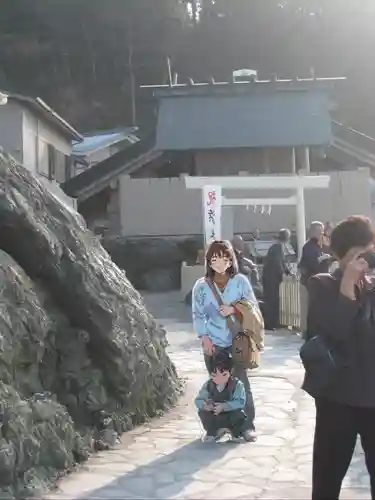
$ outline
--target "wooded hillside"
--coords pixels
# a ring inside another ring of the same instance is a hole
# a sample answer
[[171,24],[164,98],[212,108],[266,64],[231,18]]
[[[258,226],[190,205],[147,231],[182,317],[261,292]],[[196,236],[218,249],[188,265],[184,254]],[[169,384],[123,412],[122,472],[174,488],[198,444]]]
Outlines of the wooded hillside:
[[[190,76],[198,81],[213,76],[217,79],[229,80],[231,71],[240,68],[253,68],[265,77],[275,73],[280,76],[309,75],[312,66],[318,76],[348,76],[348,82],[337,94],[340,103],[339,117],[349,124],[375,136],[375,116],[372,85],[375,73],[371,57],[375,44],[375,2],[371,0],[57,0],[2,0],[0,22],[0,88],[37,95],[45,99],[75,125],[83,131],[126,124],[150,122],[154,114],[150,94],[138,89],[141,84],[168,82],[167,56],[171,58],[173,70],[178,73],[181,80]],[[131,95],[135,95],[136,109],[132,107]]]

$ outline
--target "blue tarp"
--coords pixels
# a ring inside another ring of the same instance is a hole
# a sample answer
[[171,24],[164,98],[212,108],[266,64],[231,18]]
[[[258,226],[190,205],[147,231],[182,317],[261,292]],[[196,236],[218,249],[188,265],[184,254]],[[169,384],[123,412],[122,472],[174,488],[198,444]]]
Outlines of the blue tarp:
[[133,128],[132,130],[111,132],[106,133],[102,133],[84,136],[83,142],[75,144],[73,147],[73,155],[80,156],[84,156],[106,147],[108,147],[119,142],[123,140],[128,140],[130,144],[137,142],[137,138],[134,133]]

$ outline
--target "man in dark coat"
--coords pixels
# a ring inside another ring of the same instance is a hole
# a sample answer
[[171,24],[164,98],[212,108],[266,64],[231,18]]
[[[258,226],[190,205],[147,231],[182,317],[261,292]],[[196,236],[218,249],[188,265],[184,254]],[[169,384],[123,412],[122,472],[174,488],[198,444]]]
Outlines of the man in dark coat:
[[308,301],[308,296],[306,288],[307,283],[310,277],[322,273],[328,273],[330,267],[334,260],[330,254],[328,254],[328,248],[324,246],[324,238],[325,228],[323,222],[316,221],[311,223],[309,230],[309,238],[304,245],[301,258],[298,266],[301,275],[300,282],[300,307],[301,333],[304,338],[306,334],[306,328]]
[[287,229],[280,229],[277,239],[278,241],[271,246],[265,258],[263,270],[263,289],[265,305],[265,328],[269,330],[273,330],[279,327],[279,306],[280,302],[279,297],[279,289],[283,279],[283,276],[291,274],[290,270],[285,257],[285,244],[290,240],[291,232]]
[[328,272],[333,260],[329,254],[328,255],[323,247],[324,228],[324,224],[318,221],[315,221],[310,225],[309,238],[303,247],[302,254],[299,264],[299,268],[301,275],[301,284],[305,285],[310,277],[320,273],[324,273]]

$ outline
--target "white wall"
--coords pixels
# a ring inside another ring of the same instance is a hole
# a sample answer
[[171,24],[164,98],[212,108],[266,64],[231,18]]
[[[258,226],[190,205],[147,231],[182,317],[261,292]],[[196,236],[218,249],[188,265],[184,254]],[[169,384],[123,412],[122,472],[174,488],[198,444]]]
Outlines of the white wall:
[[77,175],[100,162],[104,161],[120,151],[122,148],[124,141],[121,142],[107,147],[106,147],[95,152],[89,155],[85,156],[85,160],[88,164],[88,168],[77,162],[74,165],[75,171],[75,175]]
[[[47,144],[50,143],[59,151],[67,155],[71,155],[71,145],[69,141],[62,138],[53,130],[46,125],[37,120],[30,112],[26,111],[16,103],[10,101],[5,105],[0,107],[0,145],[4,150],[36,175],[38,175],[37,164],[38,166],[37,155],[39,145],[39,163],[44,170],[46,175],[48,175],[48,165]],[[75,210],[77,201],[69,197],[61,190],[56,182],[49,182],[45,176],[39,176],[44,185],[65,204]],[[57,174],[65,173],[65,165],[56,166]]]
[[109,158],[118,152],[119,152],[123,143],[115,144],[102,149],[92,154],[85,156],[85,160],[88,164],[88,166],[85,166],[80,163],[76,162],[74,164],[74,175],[78,175],[88,169],[100,162],[101,162]]
[[52,128],[43,120],[39,119],[27,110],[23,110],[23,124],[22,128],[23,134],[23,164],[30,170],[43,176],[48,177],[48,144],[51,144],[62,155],[58,155],[55,169],[57,182],[63,182],[65,179],[65,161],[63,155],[71,156],[72,150],[72,146],[71,142]]
[[22,123],[23,117],[21,108],[16,104],[10,101],[6,105],[0,106],[0,145],[4,151],[13,156],[17,161],[22,162],[23,160],[22,133]]
[[47,180],[45,177],[39,176],[40,180],[45,187],[68,208],[77,211],[77,200],[66,195],[65,193],[56,182]]
[[[186,190],[184,178],[158,179],[133,179],[123,175],[120,179],[120,198],[122,234],[127,236],[142,235],[186,235],[203,234],[201,194],[199,190]],[[305,195],[307,224],[316,220],[337,222],[351,214],[363,214],[372,217],[369,177],[369,169],[359,169],[355,171],[330,172],[331,179],[329,189],[306,190]],[[289,227],[292,231],[296,229],[295,207],[273,207],[271,215],[254,214],[253,208],[235,207],[234,232],[249,233],[257,227],[266,232],[276,232],[282,227]],[[292,191],[251,191],[244,190],[240,192],[226,189],[224,193],[228,198],[243,197],[267,197],[290,196]]]
[[87,159],[90,164],[90,166],[92,166],[99,162],[103,161],[107,159],[114,154],[111,150],[110,146],[107,147],[102,149],[95,152],[87,157]]

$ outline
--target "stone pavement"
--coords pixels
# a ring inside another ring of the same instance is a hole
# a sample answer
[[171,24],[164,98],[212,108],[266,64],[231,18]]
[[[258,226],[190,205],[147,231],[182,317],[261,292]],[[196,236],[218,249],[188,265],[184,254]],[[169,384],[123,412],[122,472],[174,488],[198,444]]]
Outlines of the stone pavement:
[[[299,390],[302,374],[298,356],[299,338],[288,332],[268,333],[261,369],[251,374],[252,391],[255,397],[257,414],[256,421],[259,438],[258,443],[222,443],[214,445],[200,443],[202,431],[192,402],[193,398],[206,377],[199,344],[195,339],[190,321],[190,311],[180,302],[178,294],[150,295],[146,299],[150,311],[167,327],[170,346],[170,353],[180,372],[187,382],[187,390],[178,407],[163,417],[124,435],[117,449],[96,455],[77,472],[62,480],[59,490],[48,495],[47,499],[173,499],[309,499],[311,489],[311,449],[313,433],[314,411],[312,400]],[[359,446],[346,479],[342,498],[355,499],[370,498],[369,484],[361,451]]]

